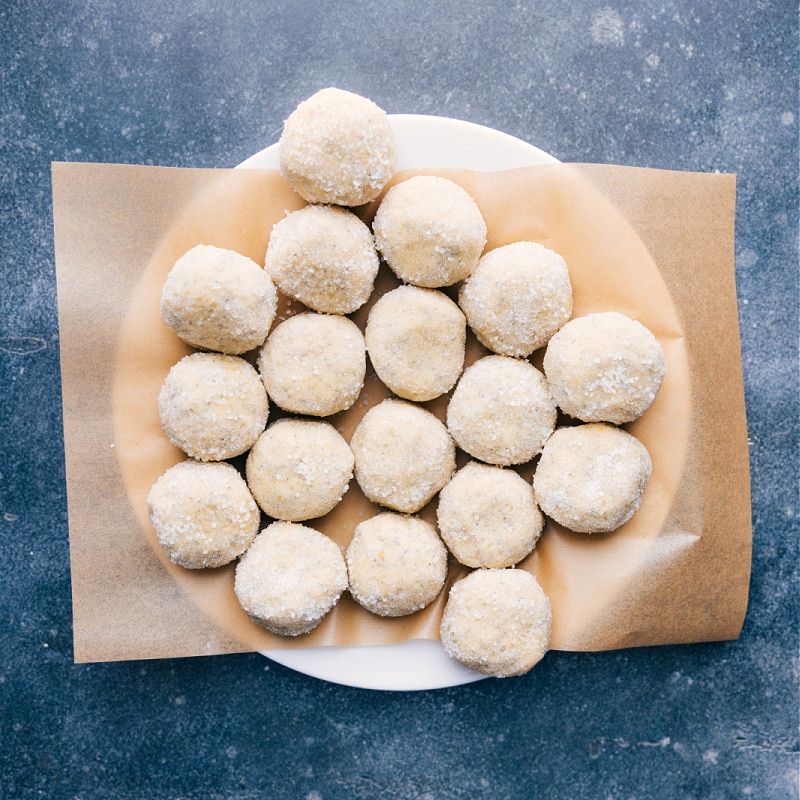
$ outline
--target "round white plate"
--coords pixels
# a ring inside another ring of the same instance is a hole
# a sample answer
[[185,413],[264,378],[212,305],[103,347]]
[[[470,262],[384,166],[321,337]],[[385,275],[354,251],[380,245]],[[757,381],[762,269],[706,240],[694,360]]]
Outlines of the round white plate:
[[[411,640],[396,645],[367,647],[326,647],[262,652],[268,658],[304,674],[338,684],[369,689],[404,691],[433,689],[461,685],[480,680],[485,677],[448,659],[439,641]],[[398,151],[398,169],[462,168],[483,171],[496,171],[557,162],[549,154],[513,136],[476,124],[443,117],[415,115],[390,115],[390,121],[396,138]],[[242,162],[240,168],[278,169],[279,164],[278,145],[274,144]]]

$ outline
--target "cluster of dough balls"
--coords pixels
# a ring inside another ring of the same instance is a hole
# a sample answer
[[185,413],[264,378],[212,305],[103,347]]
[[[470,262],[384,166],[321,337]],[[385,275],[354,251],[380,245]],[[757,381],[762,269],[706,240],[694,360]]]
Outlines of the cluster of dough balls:
[[[286,215],[271,231],[263,268],[239,254],[202,244],[177,260],[164,285],[161,308],[167,326],[198,351],[172,367],[159,396],[159,411],[166,436],[190,458],[158,479],[147,499],[151,520],[167,556],[186,568],[203,568],[238,561],[233,588],[243,609],[256,622],[278,635],[302,635],[318,625],[346,589],[368,612],[389,617],[411,614],[431,604],[445,588],[449,556],[470,570],[446,596],[439,634],[451,658],[487,675],[502,677],[525,673],[547,652],[552,621],[550,602],[533,575],[515,567],[534,551],[547,517],[576,532],[612,531],[627,521],[638,507],[653,466],[644,445],[618,425],[637,419],[651,404],[665,374],[665,358],[656,338],[641,324],[614,311],[572,319],[573,297],[568,265],[559,254],[537,242],[513,242],[485,252],[488,228],[476,202],[461,186],[445,178],[420,175],[386,187],[395,170],[396,148],[387,116],[373,102],[348,92],[326,88],[299,105],[286,121],[279,147],[281,174],[310,205]],[[353,480],[379,511],[359,524],[346,551],[305,523],[327,514],[340,503]],[[368,359],[380,380],[394,395],[365,411],[348,442],[327,418],[353,407],[364,386]],[[371,299],[381,259],[402,283],[373,302],[363,331],[348,317]],[[277,290],[307,308],[274,326]],[[488,352],[465,369],[467,332],[471,330]],[[379,199],[371,230],[352,208]],[[443,420],[422,404],[449,395]],[[437,497],[436,526],[416,514]],[[243,475],[224,460],[247,453]],[[538,460],[532,481],[515,469]],[[527,358],[546,346],[541,371]],[[579,424],[556,427],[560,411]],[[268,426],[270,401],[283,415]],[[457,447],[471,459],[457,470]],[[261,511],[274,521],[259,533]]]

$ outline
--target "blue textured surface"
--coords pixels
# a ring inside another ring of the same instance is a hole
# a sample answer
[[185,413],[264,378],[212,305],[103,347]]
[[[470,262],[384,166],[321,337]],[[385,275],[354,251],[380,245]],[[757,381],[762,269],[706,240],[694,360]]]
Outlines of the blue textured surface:
[[[796,3],[743,0],[717,4],[692,0],[642,3],[462,0],[422,4],[279,2],[146,2],[7,0],[0,10],[0,264],[0,640],[0,796],[7,798],[301,798],[570,798],[577,800],[792,798],[798,794],[798,495],[798,16]],[[256,655],[93,665],[72,664],[70,595],[50,188],[50,161],[72,160],[211,167],[232,166],[278,138],[283,120],[299,101],[328,84],[368,95],[388,111],[444,115],[486,124],[532,142],[561,159],[738,174],[737,272],[752,471],[754,546],[751,602],[742,637],[735,642],[586,654],[552,653],[524,678],[414,694],[377,693],[331,685],[291,672]]]

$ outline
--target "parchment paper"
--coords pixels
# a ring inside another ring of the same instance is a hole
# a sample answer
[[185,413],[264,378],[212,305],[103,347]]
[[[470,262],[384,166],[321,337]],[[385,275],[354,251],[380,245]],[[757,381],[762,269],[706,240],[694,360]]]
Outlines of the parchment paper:
[[[574,316],[612,308],[640,320],[657,335],[667,355],[668,373],[653,407],[628,427],[649,448],[655,468],[639,511],[628,524],[610,534],[573,534],[549,522],[533,554],[519,566],[535,573],[554,604],[553,649],[588,650],[736,638],[747,607],[751,542],[748,454],[733,266],[735,177],[606,166],[556,164],[497,173],[438,171],[463,185],[476,200],[489,224],[488,248],[531,238],[563,254],[569,266],[575,295]],[[198,242],[236,249],[262,264],[272,224],[303,204],[276,172],[265,170],[205,170],[94,164],[53,164],[54,219],[59,306],[76,661],[155,658],[326,645],[386,644],[410,638],[436,638],[446,591],[427,609],[409,617],[387,620],[369,614],[346,595],[316,631],[296,639],[273,636],[251,622],[236,603],[232,587],[233,566],[203,571],[183,570],[165,559],[147,519],[145,497],[155,479],[184,456],[166,441],[158,420],[156,397],[168,369],[189,350],[162,324],[158,309],[161,285],[175,259]],[[309,522],[345,547],[359,521],[377,512],[353,483],[342,504],[325,518]],[[356,406],[333,419],[347,439],[365,411],[388,394],[371,373]],[[376,292],[396,285],[383,267]],[[467,363],[486,352],[471,338]],[[447,397],[425,405],[443,417]],[[467,572],[451,561],[450,583]],[[300,308],[283,300],[279,319]],[[369,305],[352,316],[363,327]],[[435,500],[421,515],[435,521]],[[359,211],[369,222],[375,204]],[[532,466],[519,470],[530,478]]]

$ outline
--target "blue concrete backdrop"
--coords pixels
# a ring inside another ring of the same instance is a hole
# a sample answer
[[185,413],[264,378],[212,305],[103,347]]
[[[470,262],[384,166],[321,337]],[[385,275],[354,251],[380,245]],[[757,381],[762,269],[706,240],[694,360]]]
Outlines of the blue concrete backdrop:
[[[93,799],[408,798],[570,798],[574,800],[708,800],[797,797],[798,747],[798,371],[798,7],[786,1],[583,0],[568,5],[547,0],[471,0],[416,3],[179,0],[174,3],[98,0],[5,0],[0,11],[0,517],[0,797]],[[70,591],[49,162],[63,160],[207,167],[230,167],[278,138],[283,120],[299,101],[327,84],[368,95],[388,111],[445,115],[489,125],[530,141],[561,159],[685,170],[735,172],[738,176],[736,263],[752,468],[754,548],[751,602],[742,637],[734,642],[586,654],[552,653],[525,678],[415,694],[377,693],[322,683],[251,655],[82,666],[72,664]]]

